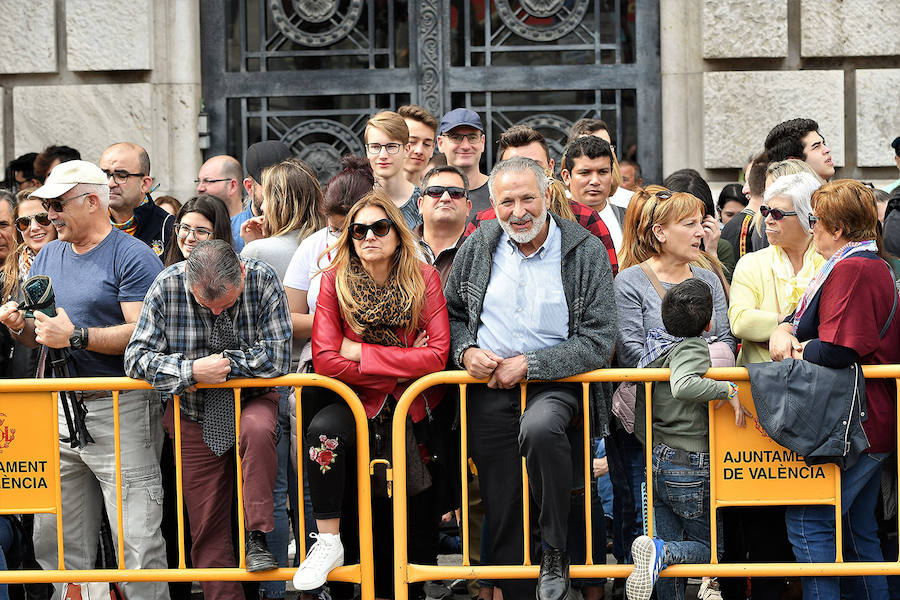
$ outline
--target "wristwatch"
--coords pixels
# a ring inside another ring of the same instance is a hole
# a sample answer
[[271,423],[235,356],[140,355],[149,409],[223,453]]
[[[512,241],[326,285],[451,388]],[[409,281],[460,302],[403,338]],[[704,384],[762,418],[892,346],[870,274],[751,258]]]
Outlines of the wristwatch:
[[73,334],[69,339],[71,349],[76,350],[81,350],[86,348],[88,344],[88,328],[80,328],[76,327]]

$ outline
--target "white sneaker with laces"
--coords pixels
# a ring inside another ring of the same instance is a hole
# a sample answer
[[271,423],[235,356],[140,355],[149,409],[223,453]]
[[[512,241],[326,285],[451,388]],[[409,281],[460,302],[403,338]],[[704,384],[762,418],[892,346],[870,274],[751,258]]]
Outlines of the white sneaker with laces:
[[698,600],[722,600],[722,597],[717,580],[716,578],[704,578],[698,592]]
[[303,591],[314,590],[324,585],[331,570],[344,564],[344,551],[339,534],[311,533],[310,537],[317,540],[310,549],[305,559],[300,565],[293,578],[293,584],[296,590]]

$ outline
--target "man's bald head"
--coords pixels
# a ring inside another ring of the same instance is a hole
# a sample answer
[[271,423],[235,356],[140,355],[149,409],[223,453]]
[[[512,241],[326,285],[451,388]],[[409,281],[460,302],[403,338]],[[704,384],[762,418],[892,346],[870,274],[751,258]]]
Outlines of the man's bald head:
[[111,151],[127,152],[136,155],[140,171],[144,175],[149,175],[151,166],[148,152],[142,147],[136,144],[128,142],[120,142],[112,145],[104,151],[104,155]]
[[198,173],[196,190],[198,194],[209,194],[219,198],[226,204],[230,217],[242,211],[243,186],[242,188],[243,171],[240,163],[234,157],[227,155],[218,155],[210,158],[202,165]]

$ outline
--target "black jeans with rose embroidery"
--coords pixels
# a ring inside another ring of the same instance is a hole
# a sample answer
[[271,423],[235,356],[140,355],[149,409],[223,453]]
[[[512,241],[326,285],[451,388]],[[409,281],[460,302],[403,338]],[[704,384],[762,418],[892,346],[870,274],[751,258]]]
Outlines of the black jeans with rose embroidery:
[[341,399],[319,409],[311,419],[307,431],[306,444],[307,473],[314,518],[319,519],[341,518],[348,464],[352,468],[355,463],[355,425],[351,410]]

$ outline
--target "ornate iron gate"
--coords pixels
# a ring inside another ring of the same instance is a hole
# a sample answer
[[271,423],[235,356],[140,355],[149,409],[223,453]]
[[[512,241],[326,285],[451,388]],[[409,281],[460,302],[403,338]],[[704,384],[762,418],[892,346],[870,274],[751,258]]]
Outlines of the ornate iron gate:
[[484,155],[485,169],[493,165],[495,143],[502,131],[519,122],[541,129],[558,155],[572,123],[583,116],[602,118],[610,125],[619,157],[636,156],[649,180],[661,179],[660,125],[659,0],[201,0],[203,96],[210,123],[210,154],[228,153],[241,159],[247,146],[262,139],[282,139],[327,180],[342,153],[363,153],[362,136],[366,120],[376,111],[412,102],[424,106],[439,118],[449,108],[468,106],[482,115],[489,141]]

